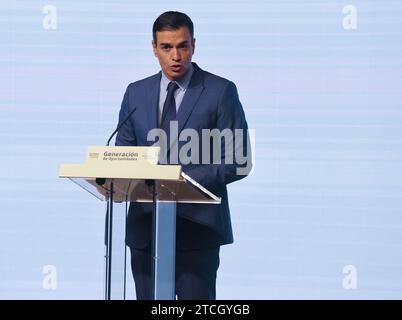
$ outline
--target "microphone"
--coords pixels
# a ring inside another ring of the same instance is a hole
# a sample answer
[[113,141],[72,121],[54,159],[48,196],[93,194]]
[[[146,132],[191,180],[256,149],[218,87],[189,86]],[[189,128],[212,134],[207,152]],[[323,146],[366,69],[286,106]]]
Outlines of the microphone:
[[134,107],[133,110],[131,110],[124,120],[118,124],[116,128],[107,141],[106,146],[109,146],[109,144],[111,140],[118,131],[125,123],[136,110],[136,107]]
[[[124,120],[118,124],[116,128],[107,141],[106,146],[109,146],[111,140],[118,131],[130,117],[136,110],[136,107],[134,107],[133,110],[131,110]],[[106,183],[106,179],[104,178],[96,178],[96,183],[101,186],[105,184]]]

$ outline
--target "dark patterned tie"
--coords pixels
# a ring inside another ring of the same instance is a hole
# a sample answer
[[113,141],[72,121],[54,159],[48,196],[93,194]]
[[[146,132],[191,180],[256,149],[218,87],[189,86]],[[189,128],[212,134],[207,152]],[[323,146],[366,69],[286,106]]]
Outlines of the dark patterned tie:
[[170,139],[170,122],[174,120],[176,120],[176,106],[174,94],[175,92],[179,87],[175,82],[170,82],[167,89],[168,92],[167,95],[164,105],[161,119],[161,123],[160,128],[164,130],[166,132],[168,141],[167,147],[169,148]]
[[167,149],[165,150],[164,146],[161,146],[162,155],[166,151],[166,159],[167,163],[170,163],[170,157],[169,153],[170,145],[170,121],[176,120],[176,101],[174,97],[174,93],[179,87],[176,82],[170,81],[167,88],[168,94],[167,92],[165,103],[163,104],[163,108],[160,127],[162,129],[166,132],[167,139],[166,144]]

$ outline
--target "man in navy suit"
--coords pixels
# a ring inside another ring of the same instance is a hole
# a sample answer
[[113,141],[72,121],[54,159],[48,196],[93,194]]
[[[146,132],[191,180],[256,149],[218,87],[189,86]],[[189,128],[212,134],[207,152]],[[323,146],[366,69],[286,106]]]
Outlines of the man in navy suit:
[[[250,170],[250,150],[246,150],[248,145],[247,126],[244,112],[234,83],[203,70],[191,61],[195,48],[194,30],[192,20],[184,13],[168,11],[159,16],[153,24],[153,52],[158,59],[162,70],[155,75],[130,84],[125,93],[120,112],[119,120],[123,121],[132,110],[136,109],[128,120],[120,129],[116,139],[116,145],[125,146],[151,146],[156,141],[149,141],[149,131],[158,128],[166,128],[169,132],[169,124],[176,123],[180,134],[185,129],[193,129],[201,138],[203,129],[242,131],[240,148],[241,155],[246,154],[247,162],[216,161],[213,155],[205,155],[205,150],[199,148],[199,161],[185,163],[179,159],[175,162],[167,150],[167,163],[181,163],[184,172],[216,195],[222,198],[221,204],[177,204],[176,255],[176,292],[178,299],[216,299],[216,276],[219,265],[219,250],[221,245],[232,243],[233,239],[226,185],[245,176]],[[126,234],[126,242],[131,251],[131,261],[138,299],[151,299],[151,247],[152,205],[143,203],[130,203]],[[219,159],[223,159],[229,150],[239,150],[239,143],[222,140],[219,144]],[[186,141],[176,141],[179,151]]]

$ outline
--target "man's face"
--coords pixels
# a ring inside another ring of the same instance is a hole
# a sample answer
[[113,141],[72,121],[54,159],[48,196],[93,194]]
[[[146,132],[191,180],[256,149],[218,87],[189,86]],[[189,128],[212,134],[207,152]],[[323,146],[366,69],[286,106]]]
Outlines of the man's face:
[[172,81],[179,80],[187,71],[190,65],[195,46],[195,39],[192,39],[189,31],[187,27],[180,27],[179,29],[172,31],[168,30],[162,31],[156,33],[156,42],[152,42],[154,54],[158,59],[161,67],[166,76]]

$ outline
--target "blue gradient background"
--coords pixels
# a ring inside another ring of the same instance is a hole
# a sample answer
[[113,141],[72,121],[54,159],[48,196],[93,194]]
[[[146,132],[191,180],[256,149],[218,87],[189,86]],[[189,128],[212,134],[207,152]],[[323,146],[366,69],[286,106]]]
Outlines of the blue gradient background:
[[[89,0],[73,1],[0,0],[0,7],[0,277],[0,299],[103,299],[103,240],[104,206],[71,183],[57,178],[60,163],[83,162],[87,145],[103,145],[116,124],[121,101],[128,83],[158,72],[159,66],[151,51],[151,26],[156,17],[166,10],[185,11],[195,22],[196,51],[193,60],[203,68],[235,82],[251,128],[256,130],[256,166],[253,176],[229,186],[235,243],[222,248],[217,287],[217,299],[402,299],[402,3],[398,1],[267,1],[158,1]],[[357,30],[345,30],[341,24],[345,16],[341,11],[346,4],[357,6]],[[42,8],[48,4],[57,6],[57,30],[44,30]],[[44,265],[54,265],[57,269],[57,290],[47,290],[42,287]],[[342,284],[345,275],[342,271],[345,265],[354,265],[357,271],[357,289],[347,291]],[[129,298],[134,298],[134,285],[130,275]]]

